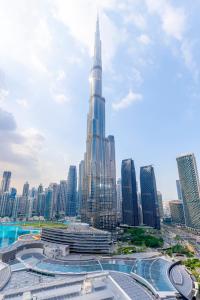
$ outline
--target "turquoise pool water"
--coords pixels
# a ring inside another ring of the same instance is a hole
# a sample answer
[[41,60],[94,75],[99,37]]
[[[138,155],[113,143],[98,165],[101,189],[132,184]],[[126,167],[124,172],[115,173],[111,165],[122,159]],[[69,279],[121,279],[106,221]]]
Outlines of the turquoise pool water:
[[0,248],[5,247],[13,243],[17,240],[20,235],[32,233],[37,233],[40,231],[36,230],[32,230],[24,229],[20,226],[15,226],[11,224],[12,225],[4,224],[0,224]]

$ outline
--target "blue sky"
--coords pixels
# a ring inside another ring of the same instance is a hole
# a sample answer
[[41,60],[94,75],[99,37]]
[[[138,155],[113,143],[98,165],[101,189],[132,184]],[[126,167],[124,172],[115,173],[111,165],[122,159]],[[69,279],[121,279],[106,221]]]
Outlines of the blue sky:
[[0,172],[7,168],[13,172],[12,183],[21,191],[22,185],[27,179],[33,187],[41,182],[46,186],[51,182],[56,182],[66,178],[69,165],[79,163],[85,150],[86,124],[89,96],[89,74],[92,58],[96,14],[99,10],[103,58],[103,94],[106,99],[106,134],[115,134],[117,173],[119,177],[121,160],[130,157],[134,158],[138,179],[140,165],[154,164],[158,188],[162,193],[165,200],[177,199],[175,181],[177,177],[176,155],[187,152],[194,152],[199,163],[200,161],[199,117],[200,103],[200,78],[199,74],[200,60],[199,52],[200,44],[199,28],[200,24],[199,13],[200,1],[172,0],[75,0],[71,1],[59,0],[0,0],[0,137],[1,141],[0,152]]

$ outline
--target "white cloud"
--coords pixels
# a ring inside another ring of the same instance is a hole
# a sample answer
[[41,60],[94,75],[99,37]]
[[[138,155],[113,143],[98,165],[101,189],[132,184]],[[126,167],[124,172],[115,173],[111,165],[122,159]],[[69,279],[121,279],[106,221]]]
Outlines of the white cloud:
[[[182,58],[185,65],[191,73],[193,77],[195,82],[198,82],[199,78],[199,69],[195,55],[194,47],[195,41],[189,36],[187,31],[188,27],[189,21],[187,17],[187,12],[184,5],[175,6],[175,2],[166,0],[159,1],[155,0],[145,0],[148,10],[150,14],[157,14],[160,19],[162,28],[165,34],[164,40],[166,36],[172,39],[166,40],[174,56]],[[174,38],[178,43],[176,44],[172,43]]]
[[54,94],[54,99],[56,103],[61,104],[67,103],[70,102],[70,99],[63,94],[56,94],[55,96]]
[[196,82],[198,81],[200,76],[199,71],[198,65],[197,64],[193,57],[193,46],[191,42],[185,39],[182,43],[181,46],[181,53],[184,60],[185,64],[187,67],[192,73]]
[[65,74],[64,70],[62,70],[58,71],[58,72],[56,80],[58,81],[62,81],[66,78],[66,74]]
[[146,45],[150,44],[151,40],[149,36],[145,34],[141,34],[138,38],[138,41],[143,44]]
[[162,27],[165,33],[169,36],[174,38],[178,40],[182,40],[183,36],[185,30],[186,16],[185,12],[183,8],[176,7],[171,5],[168,0],[157,1],[159,0],[146,0],[146,4],[148,9],[150,13],[154,13],[158,15],[161,19]]
[[175,8],[168,5],[167,5],[163,14],[163,28],[164,30],[168,35],[173,37],[177,39],[178,40],[182,40],[184,31],[185,31],[185,22],[186,18],[184,10],[180,8]]
[[31,128],[24,131],[20,131],[17,127],[17,123],[16,125],[15,119],[12,114],[4,110],[0,109],[0,138],[1,142],[0,153],[0,162],[4,164],[4,165],[8,164],[12,166],[18,166],[22,169],[24,168],[32,172],[37,172],[38,166],[38,157],[44,141],[44,136],[38,130]]
[[22,106],[24,108],[28,108],[29,104],[28,106],[28,101],[25,99],[17,99],[16,101],[18,105]]
[[13,63],[18,63],[27,68],[37,72],[47,72],[46,58],[51,48],[51,35],[47,21],[42,12],[43,10],[43,4],[35,4],[34,2],[21,0],[20,3],[18,2],[5,1],[0,3],[1,7],[0,10],[0,53],[1,57],[4,57],[4,61],[8,60]]
[[109,67],[114,56],[116,52],[118,46],[126,37],[126,32],[119,28],[117,28],[113,21],[107,16],[106,11],[107,10],[115,8],[115,0],[86,0],[68,1],[56,0],[55,3],[55,8],[53,12],[55,18],[64,24],[68,28],[71,35],[89,52],[91,56],[93,55],[94,39],[94,31],[96,19],[97,12],[97,8],[99,9],[101,38],[103,42],[104,49],[107,51],[103,51],[103,63],[105,66],[105,68]]
[[132,104],[142,100],[142,94],[138,93],[135,93],[130,90],[128,94],[123,98],[118,101],[119,102],[114,102],[112,105],[113,109],[117,111],[123,109],[124,109],[132,105]]
[[4,102],[8,96],[9,95],[9,91],[5,89],[1,88],[0,89],[0,104]]
[[145,30],[147,26],[145,17],[141,14],[136,14],[135,12],[133,13],[132,13],[125,15],[125,22],[128,23],[133,23],[137,28],[141,30]]

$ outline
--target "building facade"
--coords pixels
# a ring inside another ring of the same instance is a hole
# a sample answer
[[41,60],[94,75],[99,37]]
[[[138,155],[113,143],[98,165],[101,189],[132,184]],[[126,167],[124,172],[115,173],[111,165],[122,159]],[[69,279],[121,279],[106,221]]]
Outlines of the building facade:
[[23,187],[22,197],[23,196],[28,197],[29,195],[29,184],[30,183],[26,182]]
[[60,228],[43,228],[41,236],[42,241],[63,245],[69,245],[70,252],[75,253],[94,253],[92,254],[110,253],[111,249],[111,236],[110,232],[103,231],[92,227],[87,224],[83,223],[71,223],[66,229]]
[[122,223],[131,226],[138,226],[139,224],[139,211],[137,193],[136,175],[135,170],[134,163],[132,159],[126,159],[122,161],[121,170],[121,174],[122,196]]
[[161,220],[163,218],[164,214],[163,204],[162,195],[160,191],[157,191],[158,202],[159,208],[159,213]]
[[59,186],[58,196],[56,208],[57,213],[59,217],[64,217],[66,213],[67,201],[67,180],[61,180]]
[[81,160],[80,164],[79,162],[79,169],[78,190],[77,208],[77,215],[80,215],[81,213],[81,209],[83,200],[84,188],[84,179],[85,167],[84,160]]
[[89,112],[87,118],[87,130],[86,151],[84,159],[84,165],[85,167],[83,183],[84,188],[83,189],[84,193],[82,197],[81,217],[82,221],[87,222],[93,226],[102,229],[106,229],[113,230],[116,226],[116,182],[115,159],[115,143],[113,135],[106,138],[105,133],[105,100],[102,96],[102,72],[101,49],[101,44],[99,26],[99,21],[97,18],[95,40],[94,55],[93,64],[90,75],[90,95]]
[[11,177],[11,172],[9,171],[4,171],[3,174],[3,176],[1,184],[1,193],[8,192],[9,192]]
[[181,187],[180,180],[176,180],[176,185],[177,191],[178,199],[182,201],[182,192]]
[[192,228],[196,229],[200,229],[200,192],[199,179],[195,157],[193,153],[188,154],[177,157],[177,162],[180,182],[181,186],[183,205],[186,226]]
[[122,192],[121,179],[120,177],[117,181],[116,189],[117,191],[117,219],[120,224],[122,221]]
[[69,169],[67,183],[67,216],[76,216],[77,197],[77,175],[76,166],[70,166]]
[[172,223],[180,225],[184,225],[185,223],[184,212],[183,207],[183,203],[179,200],[171,200],[169,203],[170,212],[172,221]]
[[143,223],[148,226],[150,226],[157,229],[160,229],[160,220],[159,209],[157,193],[156,182],[155,176],[154,169],[152,165],[148,165],[150,166],[145,166],[140,168],[140,181],[141,193],[141,197],[143,216]]

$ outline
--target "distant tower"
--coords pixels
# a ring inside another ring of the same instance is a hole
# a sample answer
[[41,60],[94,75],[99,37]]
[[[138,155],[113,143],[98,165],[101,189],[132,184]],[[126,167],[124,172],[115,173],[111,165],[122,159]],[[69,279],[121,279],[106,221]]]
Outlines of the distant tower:
[[200,190],[198,173],[197,168],[196,161],[195,157],[193,153],[188,154],[177,157],[177,161],[179,176],[181,187],[182,193],[183,205],[185,217],[185,222],[187,227],[196,228],[196,229],[200,229]]
[[58,195],[57,208],[57,213],[58,213],[60,217],[64,217],[66,213],[67,201],[67,180],[61,180],[60,182]]
[[38,216],[42,216],[44,215],[45,199],[45,195],[42,184],[40,184],[38,188],[37,199],[37,214]]
[[149,165],[150,166],[145,166],[140,168],[140,180],[141,192],[141,196],[143,215],[143,222],[145,225],[153,227],[157,229],[160,229],[160,222],[159,209],[157,193],[156,182],[153,166]]
[[53,218],[53,190],[50,186],[46,191],[45,196],[45,206],[44,215],[45,219],[50,220]]
[[3,177],[1,185],[1,193],[8,192],[9,192],[10,183],[11,177],[11,172],[9,171],[4,171],[3,173]]
[[162,195],[160,191],[157,191],[157,195],[158,199],[159,210],[160,218],[163,218],[164,214],[163,205]]
[[23,196],[28,197],[29,193],[29,184],[30,183],[26,182],[23,187],[22,197]]
[[59,193],[59,185],[56,183],[51,183],[49,186],[50,189],[51,187],[52,191],[52,198],[51,213],[50,212],[51,218],[53,218],[58,217],[57,212],[58,203]]
[[67,181],[67,216],[76,216],[77,195],[77,175],[76,166],[70,166],[69,169]]
[[116,185],[117,195],[117,218],[120,224],[122,221],[122,190],[121,179],[120,177],[117,181],[117,187]]
[[182,192],[181,187],[180,180],[176,180],[176,184],[177,190],[178,199],[182,201]]
[[0,217],[4,217],[7,216],[6,214],[8,203],[9,205],[9,200],[10,194],[8,192],[4,192],[0,197]]
[[122,195],[122,222],[130,226],[138,226],[139,224],[139,211],[137,193],[136,175],[135,170],[134,163],[132,159],[126,159],[122,161],[121,169],[121,173]]
[[85,169],[85,165],[84,160],[81,160],[80,164],[79,162],[79,173],[78,186],[78,190],[77,207],[77,214],[80,215],[81,213],[82,206],[83,202],[84,186],[84,179]]

